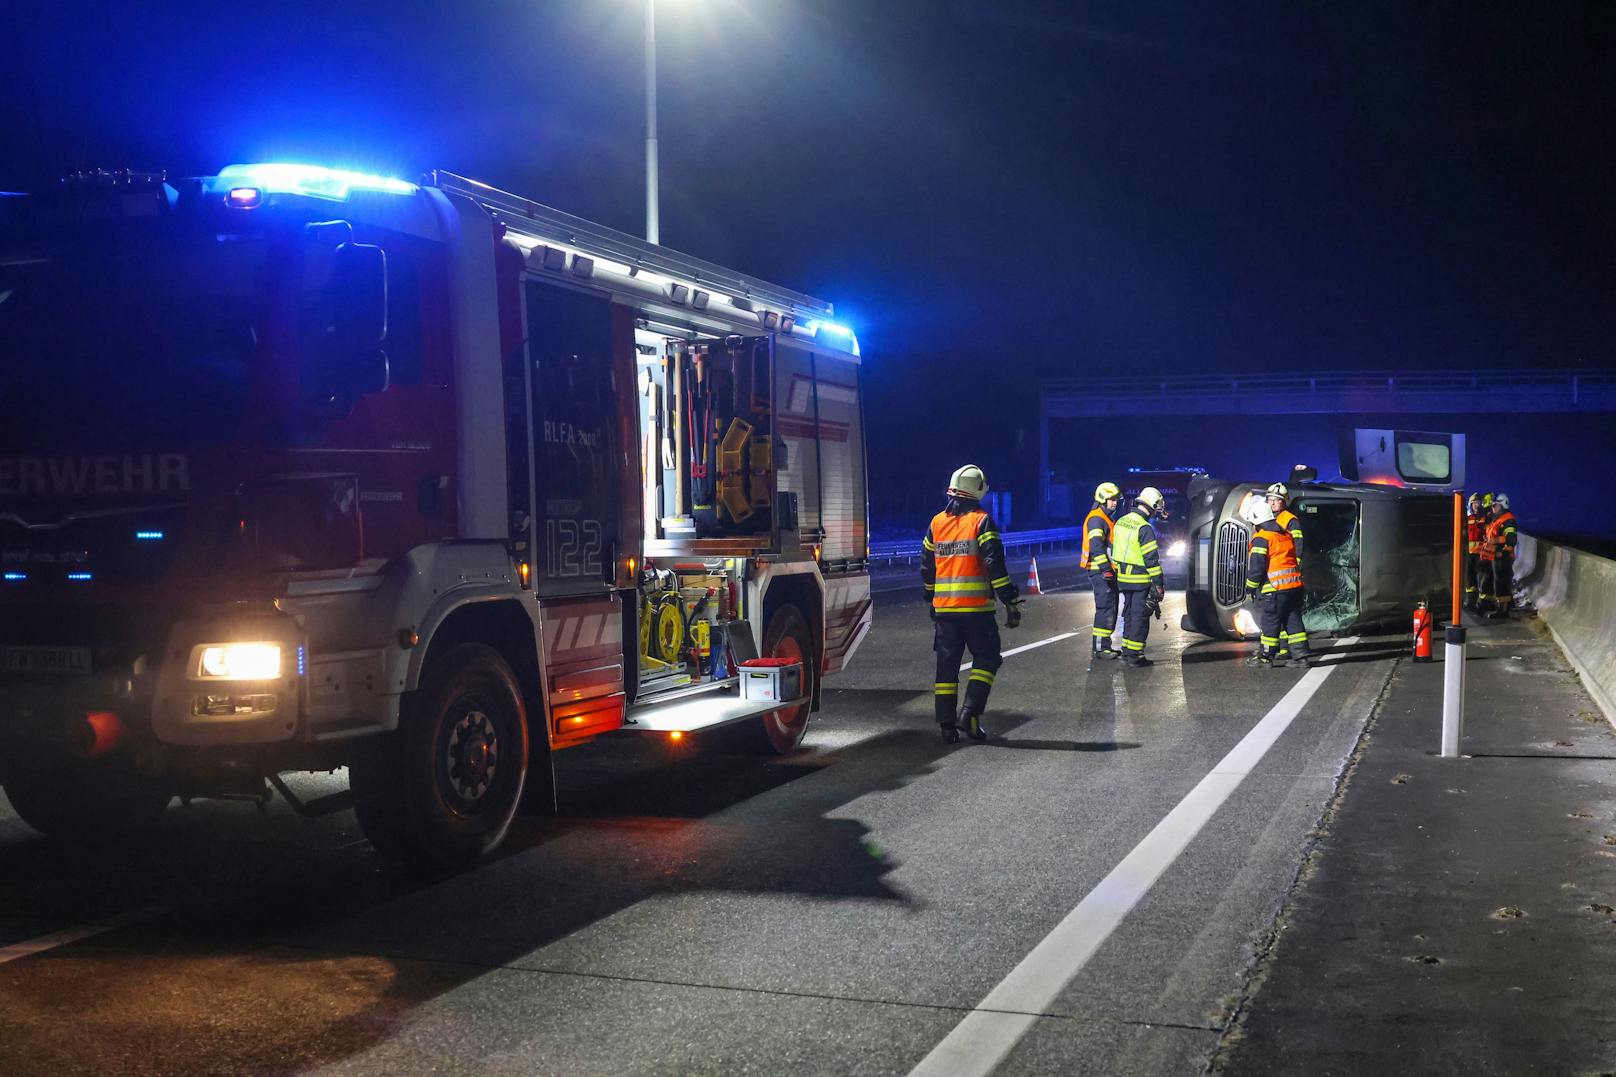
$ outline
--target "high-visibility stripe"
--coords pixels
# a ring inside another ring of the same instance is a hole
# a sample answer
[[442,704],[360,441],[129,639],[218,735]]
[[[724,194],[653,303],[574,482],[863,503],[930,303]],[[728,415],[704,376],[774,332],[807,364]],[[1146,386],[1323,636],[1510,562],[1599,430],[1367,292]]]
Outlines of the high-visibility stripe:
[[995,678],[995,674],[989,671],[973,669],[969,676],[969,680],[984,683],[991,686],[994,682]]
[[1000,539],[999,533],[991,531],[983,531],[975,537],[978,544],[984,543],[990,539]]
[[935,546],[928,534],[923,540],[923,548],[930,551],[935,551]]
[[968,580],[957,582],[939,582],[934,586],[939,593],[952,595],[957,594],[991,594],[992,589],[990,584],[985,581]]
[[1278,637],[1263,635],[1260,638],[1260,642],[1262,646],[1271,648],[1278,643]]
[[1011,582],[1009,577],[1005,576],[991,581],[991,586],[996,589],[1008,586]]
[[926,592],[931,593],[935,592],[935,584],[923,582],[923,587]]
[[958,693],[958,684],[945,684],[939,683],[934,686],[934,694],[939,695],[950,695]]
[[1141,641],[1128,640],[1125,636],[1120,642],[1122,647],[1131,650],[1142,651],[1146,645]]
[[1095,626],[1092,629],[1093,635],[1097,637],[1109,637],[1113,635],[1114,629],[1108,629]]

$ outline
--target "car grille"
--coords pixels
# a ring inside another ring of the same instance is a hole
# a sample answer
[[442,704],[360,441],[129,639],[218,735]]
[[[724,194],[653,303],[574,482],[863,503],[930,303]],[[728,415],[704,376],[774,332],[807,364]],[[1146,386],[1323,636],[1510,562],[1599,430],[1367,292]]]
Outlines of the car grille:
[[1245,589],[1246,557],[1249,547],[1249,534],[1246,528],[1237,522],[1229,521],[1220,525],[1215,552],[1215,564],[1214,593],[1219,605],[1234,605],[1242,601]]

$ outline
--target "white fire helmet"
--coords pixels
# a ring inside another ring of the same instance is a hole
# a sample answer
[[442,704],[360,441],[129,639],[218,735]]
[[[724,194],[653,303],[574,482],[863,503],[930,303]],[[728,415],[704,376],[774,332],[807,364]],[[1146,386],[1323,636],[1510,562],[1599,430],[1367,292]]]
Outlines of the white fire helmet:
[[1243,514],[1246,520],[1254,526],[1273,521],[1276,517],[1264,499],[1251,498],[1248,503]]
[[979,501],[988,491],[988,485],[982,470],[974,464],[967,464],[953,472],[947,492],[949,496],[961,497]]
[[1268,487],[1265,494],[1270,497],[1277,497],[1288,501],[1288,488],[1285,484],[1276,482]]
[[1499,492],[1494,495],[1494,505],[1500,509],[1506,511],[1510,509],[1510,500],[1507,494]]
[[1147,506],[1152,513],[1160,513],[1165,505],[1165,499],[1160,490],[1154,487],[1146,487],[1140,491],[1136,499],[1138,503]]

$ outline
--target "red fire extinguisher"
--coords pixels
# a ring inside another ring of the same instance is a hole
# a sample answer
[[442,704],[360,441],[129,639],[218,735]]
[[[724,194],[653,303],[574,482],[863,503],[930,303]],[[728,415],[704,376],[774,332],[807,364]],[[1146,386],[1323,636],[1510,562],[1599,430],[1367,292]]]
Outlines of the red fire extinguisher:
[[1433,661],[1431,648],[1432,640],[1433,619],[1425,601],[1419,601],[1416,606],[1413,616],[1413,662],[1429,662]]

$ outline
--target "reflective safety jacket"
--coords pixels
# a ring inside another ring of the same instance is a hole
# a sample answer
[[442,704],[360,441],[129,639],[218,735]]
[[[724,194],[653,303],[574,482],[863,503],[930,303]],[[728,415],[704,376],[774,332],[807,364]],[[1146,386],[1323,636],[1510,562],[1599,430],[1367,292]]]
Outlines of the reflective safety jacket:
[[1157,537],[1152,526],[1144,515],[1135,509],[1123,515],[1114,526],[1109,552],[1117,577],[1119,590],[1142,590],[1161,582],[1162,570],[1159,559]]
[[1482,560],[1493,561],[1501,558],[1513,560],[1516,554],[1517,541],[1516,528],[1516,518],[1511,511],[1505,510],[1489,522],[1486,526],[1479,556]]
[[1477,554],[1480,549],[1485,529],[1485,522],[1481,516],[1467,513],[1466,522],[1467,552],[1472,555]]
[[1298,515],[1287,506],[1276,514],[1275,521],[1280,529],[1289,533],[1294,543],[1295,557],[1300,560],[1303,550],[1303,533]]
[[1279,529],[1277,517],[1275,521],[1258,525],[1251,540],[1248,553],[1247,589],[1265,594],[1296,589],[1303,586],[1300,564],[1297,557],[1295,540],[1288,531]]
[[1105,512],[1103,508],[1097,505],[1086,516],[1083,524],[1084,542],[1080,563],[1082,569],[1098,571],[1108,566],[1110,545],[1112,540],[1115,523]]
[[937,514],[929,525],[922,544],[921,576],[925,592],[937,614],[993,613],[995,596],[1006,602],[1013,601],[1020,593],[1009,578],[1002,541],[995,525],[985,510],[975,508],[953,514],[946,510]]

